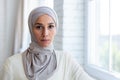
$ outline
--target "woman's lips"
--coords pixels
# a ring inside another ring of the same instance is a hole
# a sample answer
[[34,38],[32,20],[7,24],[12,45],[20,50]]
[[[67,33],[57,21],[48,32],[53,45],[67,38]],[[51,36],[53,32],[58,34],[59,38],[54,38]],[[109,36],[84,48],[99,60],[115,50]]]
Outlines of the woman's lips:
[[45,42],[49,42],[51,40],[47,39],[43,39],[40,41]]

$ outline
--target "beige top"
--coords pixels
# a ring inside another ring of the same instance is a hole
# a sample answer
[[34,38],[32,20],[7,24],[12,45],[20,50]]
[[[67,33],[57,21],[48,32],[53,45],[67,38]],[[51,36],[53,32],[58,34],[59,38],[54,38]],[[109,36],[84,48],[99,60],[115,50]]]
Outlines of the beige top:
[[[64,52],[60,51],[56,51],[57,63],[57,68],[55,72],[48,80],[95,80],[91,78],[83,69],[77,62],[78,61],[73,60],[73,58],[68,54]],[[22,58],[22,54],[17,54],[15,55],[14,55],[8,58],[3,66],[2,72],[1,70],[0,72],[0,80],[29,80],[26,77],[23,66]]]

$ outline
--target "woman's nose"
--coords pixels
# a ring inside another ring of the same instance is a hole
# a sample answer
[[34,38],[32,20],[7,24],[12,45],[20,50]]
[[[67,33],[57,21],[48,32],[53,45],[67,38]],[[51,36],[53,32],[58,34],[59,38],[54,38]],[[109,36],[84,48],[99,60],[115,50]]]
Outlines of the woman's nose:
[[49,30],[48,29],[44,29],[43,32],[43,36],[47,36],[49,34]]

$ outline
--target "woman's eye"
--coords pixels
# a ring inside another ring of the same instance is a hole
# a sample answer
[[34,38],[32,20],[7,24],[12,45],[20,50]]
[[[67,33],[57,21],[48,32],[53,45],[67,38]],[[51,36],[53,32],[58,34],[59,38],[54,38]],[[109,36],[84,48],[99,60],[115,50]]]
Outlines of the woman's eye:
[[36,29],[42,29],[42,26],[35,26]]
[[54,25],[49,25],[48,29],[49,28],[50,29],[54,28]]

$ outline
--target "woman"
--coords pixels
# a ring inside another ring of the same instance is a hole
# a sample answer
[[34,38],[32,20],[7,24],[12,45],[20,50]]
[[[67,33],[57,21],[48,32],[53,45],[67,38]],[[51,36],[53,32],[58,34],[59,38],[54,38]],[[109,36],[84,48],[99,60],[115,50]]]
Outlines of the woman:
[[30,31],[31,37],[31,42],[29,47],[26,51],[21,54],[17,54],[7,59],[5,63],[1,72],[2,73],[0,79],[3,80],[94,80],[87,74],[86,74],[79,64],[74,60],[67,54],[65,52],[59,51],[54,50],[53,43],[54,37],[56,34],[56,33],[58,26],[58,19],[56,14],[54,10],[48,7],[39,7],[35,9],[30,13],[28,23]]

